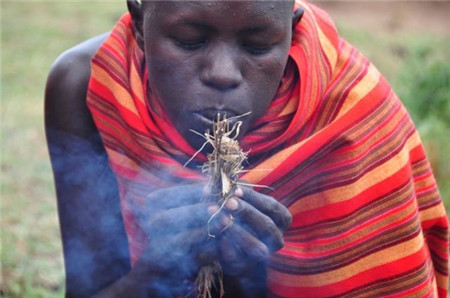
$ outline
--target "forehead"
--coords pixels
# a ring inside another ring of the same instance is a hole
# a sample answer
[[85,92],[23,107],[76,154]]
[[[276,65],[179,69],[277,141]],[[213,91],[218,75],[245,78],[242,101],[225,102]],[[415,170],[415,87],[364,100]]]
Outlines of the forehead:
[[255,24],[279,26],[284,26],[290,23],[293,7],[293,0],[261,1],[248,1],[250,0],[238,1],[221,0],[211,1],[160,1],[153,0],[149,1],[144,1],[144,17],[152,23],[159,22],[167,22],[172,23],[193,20],[207,23],[211,23],[218,26],[223,25],[253,26]]

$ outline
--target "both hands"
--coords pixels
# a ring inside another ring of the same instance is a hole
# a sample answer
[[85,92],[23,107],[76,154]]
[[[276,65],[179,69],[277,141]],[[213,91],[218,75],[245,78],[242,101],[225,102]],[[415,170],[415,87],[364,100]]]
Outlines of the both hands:
[[158,190],[150,194],[147,199],[144,216],[139,220],[148,237],[148,245],[137,264],[141,268],[139,279],[147,283],[152,280],[159,285],[164,284],[173,291],[181,292],[186,291],[195,279],[201,267],[215,262],[219,262],[225,275],[247,278],[251,275],[251,271],[256,265],[266,261],[270,254],[282,248],[284,244],[283,233],[291,224],[292,218],[288,210],[272,197],[264,195],[246,187],[239,187],[227,201],[222,209],[217,204],[201,199],[209,194],[202,185],[188,185]]

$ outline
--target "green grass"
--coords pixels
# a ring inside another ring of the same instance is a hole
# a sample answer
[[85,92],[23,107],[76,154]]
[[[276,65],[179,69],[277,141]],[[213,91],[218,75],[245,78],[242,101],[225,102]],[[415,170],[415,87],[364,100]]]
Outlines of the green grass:
[[105,2],[72,2],[54,1],[30,2],[26,1],[14,2],[2,1],[1,6],[2,53],[1,128],[2,154],[1,158],[2,242],[1,260],[2,264],[2,297],[62,297],[64,288],[63,264],[59,230],[57,220],[56,203],[51,171],[45,141],[43,118],[43,100],[46,77],[52,63],[60,53],[85,39],[109,30],[118,18],[126,9],[125,1]]
[[[52,176],[45,143],[43,116],[43,99],[46,76],[52,63],[61,52],[85,39],[109,30],[121,13],[125,11],[125,0],[110,2],[74,1],[70,2],[57,1],[27,2],[1,1],[1,53],[2,69],[1,104],[1,205],[2,247],[1,251],[2,297],[62,297],[64,289],[63,265]],[[342,34],[361,49],[387,77],[410,110],[422,135],[441,188],[442,195],[448,208],[450,204],[450,173],[448,136],[450,115],[449,110],[449,43],[431,36],[419,36],[413,32],[390,34],[383,32],[371,35],[339,23]]]

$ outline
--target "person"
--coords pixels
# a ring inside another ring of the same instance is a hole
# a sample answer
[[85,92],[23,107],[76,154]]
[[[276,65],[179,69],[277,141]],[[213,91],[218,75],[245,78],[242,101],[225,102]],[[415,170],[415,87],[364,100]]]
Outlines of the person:
[[[128,0],[128,10],[110,32],[88,40],[63,53],[53,65],[48,78],[45,96],[45,120],[47,139],[54,174],[65,264],[67,297],[173,297],[198,295],[196,280],[201,269],[212,263],[220,264],[223,286],[212,287],[212,296],[242,297],[399,296],[447,296],[448,222],[435,181],[418,134],[403,105],[376,68],[351,45],[340,37],[331,19],[324,10],[303,0],[255,1],[144,1]],[[212,194],[201,168],[212,148],[205,145],[202,135],[211,128],[217,114],[242,123],[237,139],[248,158],[238,186],[223,208],[208,199]],[[213,234],[207,229],[210,218],[218,211],[220,216],[212,226]],[[213,281],[219,282],[219,272]]]

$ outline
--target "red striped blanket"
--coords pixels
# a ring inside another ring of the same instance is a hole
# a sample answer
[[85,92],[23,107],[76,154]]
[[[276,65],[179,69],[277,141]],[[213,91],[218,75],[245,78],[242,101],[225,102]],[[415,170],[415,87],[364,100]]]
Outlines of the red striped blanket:
[[[264,156],[241,178],[252,183],[271,186],[260,191],[272,196],[288,207],[293,216],[293,224],[285,234],[285,247],[271,257],[268,266],[268,288],[274,295],[295,297],[306,296],[446,296],[448,277],[448,222],[435,181],[418,134],[407,112],[386,81],[372,64],[356,49],[339,36],[329,16],[313,5],[300,1],[295,5],[304,7],[305,13],[293,36],[288,71],[273,102],[266,113],[242,141],[244,149],[252,149],[250,154]],[[147,194],[154,189],[202,179],[201,173],[185,167],[178,160],[188,160],[195,151],[180,136],[159,107],[148,103],[153,100],[146,90],[147,73],[142,71],[144,57],[133,36],[130,17],[127,13],[118,22],[93,59],[87,101],[109,157],[109,161],[118,181],[124,218],[133,265],[145,247],[146,237],[135,220],[138,215],[135,206],[144,202]]]

